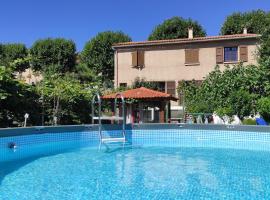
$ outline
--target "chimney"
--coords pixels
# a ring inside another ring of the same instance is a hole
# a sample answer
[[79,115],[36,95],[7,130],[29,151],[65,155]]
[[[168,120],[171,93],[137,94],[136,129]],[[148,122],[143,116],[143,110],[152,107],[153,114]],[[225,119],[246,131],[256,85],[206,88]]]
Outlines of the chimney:
[[188,39],[193,39],[193,29],[194,28],[190,27],[188,29]]
[[243,30],[243,34],[248,34],[246,26]]

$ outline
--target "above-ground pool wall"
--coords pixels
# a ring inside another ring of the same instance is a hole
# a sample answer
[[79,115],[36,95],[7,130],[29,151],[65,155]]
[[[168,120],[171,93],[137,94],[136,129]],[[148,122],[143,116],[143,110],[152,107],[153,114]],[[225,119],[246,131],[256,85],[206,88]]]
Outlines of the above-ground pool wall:
[[191,147],[214,148],[231,148],[236,149],[257,150],[261,150],[270,151],[270,127],[266,126],[243,126],[221,125],[209,125],[172,124],[137,124],[132,127],[132,136],[131,141],[133,145],[156,146],[181,147]]
[[[270,151],[270,127],[266,126],[248,126],[204,125],[174,124],[134,124],[126,127],[126,140],[133,145],[152,146],[183,147],[221,148],[245,149],[250,150],[261,150]],[[37,127],[0,129],[0,161],[7,158],[14,159],[36,155],[44,155],[47,153],[58,153],[70,149],[78,148],[85,146],[89,146],[98,147],[100,143],[100,139],[98,129],[98,125],[80,125],[78,126]],[[102,134],[106,137],[118,137],[122,136],[121,131],[121,125],[102,125]],[[10,150],[9,145],[14,142],[18,148]]]

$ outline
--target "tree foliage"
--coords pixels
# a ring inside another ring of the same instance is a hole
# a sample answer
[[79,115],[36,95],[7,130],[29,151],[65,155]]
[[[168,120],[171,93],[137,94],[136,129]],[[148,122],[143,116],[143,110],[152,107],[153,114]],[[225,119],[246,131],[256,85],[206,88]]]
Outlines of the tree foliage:
[[8,127],[17,126],[21,125],[24,120],[25,113],[31,114],[28,121],[28,125],[33,125],[38,124],[40,119],[39,117],[40,109],[38,101],[38,95],[34,87],[30,85],[26,85],[14,79],[13,72],[11,68],[7,67],[0,67],[0,127]]
[[181,17],[173,17],[171,18],[166,20],[162,23],[155,27],[151,34],[149,35],[148,40],[159,40],[168,39],[187,38],[188,36],[188,28],[192,26],[193,30],[194,37],[205,36],[206,34],[205,30],[203,28],[198,22],[191,19],[185,19]]
[[238,114],[241,118],[252,113],[256,112],[256,103],[258,98],[265,96],[270,95],[270,74],[267,69],[259,66],[244,66],[241,64],[235,66],[232,68],[227,68],[222,72],[217,66],[214,71],[209,74],[200,86],[198,86],[191,82],[182,81],[178,89],[183,91],[185,95],[185,104],[189,112],[202,112],[209,113],[223,109],[228,111],[221,110],[223,112]]
[[147,88],[155,90],[161,90],[161,88],[159,88],[159,86],[157,82],[150,82],[143,78],[136,77],[134,81],[133,82],[131,87],[135,89],[136,88],[144,87]]
[[127,35],[122,32],[118,32],[106,31],[108,32],[103,32],[96,35],[94,38],[87,42],[81,54],[82,63],[86,64],[89,68],[93,70],[96,74],[100,76],[103,82],[108,80],[112,81],[114,78],[114,52],[112,48],[112,45],[116,43],[123,42],[127,42],[131,41],[131,38]]
[[221,30],[221,35],[239,34],[243,33],[243,29],[246,27],[249,33],[254,33],[261,34],[264,32],[266,27],[270,26],[269,20],[270,18],[270,12],[266,12],[262,10],[253,10],[255,11],[247,12],[242,12],[244,13],[238,12],[234,13],[226,18],[225,22],[223,24]]
[[270,121],[270,98],[268,97],[263,97],[259,99],[257,104],[258,108],[258,112],[268,121]]
[[269,26],[268,25],[262,34],[262,35],[260,39],[259,54],[259,61],[261,65],[267,67],[269,70],[270,66],[270,17],[266,20],[268,20]]
[[5,66],[13,66],[15,71],[23,72],[25,69],[29,67],[29,63],[28,50],[24,44],[15,43],[13,44],[0,44],[0,65]]
[[75,66],[76,56],[76,48],[75,44],[72,40],[68,40],[61,38],[51,39],[53,38],[47,38],[49,39],[44,39],[36,41],[33,45],[30,50],[30,52],[32,59],[32,66],[34,70],[45,72],[51,67],[54,67],[56,72],[61,73],[67,72],[73,70]]
[[46,124],[71,124],[90,123],[90,116],[89,114],[91,110],[90,108],[91,104],[90,104],[93,92],[97,91],[98,86],[95,82],[86,84],[82,84],[76,77],[71,74],[62,75],[54,73],[55,74],[48,74],[45,76],[43,81],[38,84],[38,91],[42,99],[42,104],[45,111],[44,116]]

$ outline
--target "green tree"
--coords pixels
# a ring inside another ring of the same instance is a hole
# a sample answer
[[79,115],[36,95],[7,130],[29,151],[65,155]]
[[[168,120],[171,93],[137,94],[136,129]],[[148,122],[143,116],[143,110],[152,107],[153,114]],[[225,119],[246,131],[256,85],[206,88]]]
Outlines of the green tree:
[[161,88],[159,88],[159,86],[157,82],[150,82],[143,78],[136,77],[134,81],[133,82],[131,87],[135,89],[136,88],[144,87],[147,88],[155,90],[161,90]]
[[220,31],[222,35],[239,34],[243,33],[243,29],[247,27],[248,32],[251,33],[262,34],[265,30],[266,27],[270,26],[269,20],[270,16],[270,12],[266,12],[262,10],[253,10],[255,11],[245,12],[244,13],[238,12],[234,13],[226,18],[226,19],[222,26],[221,31]]
[[195,38],[196,37],[205,36],[206,34],[205,30],[203,28],[198,22],[191,19],[185,19],[181,17],[172,17],[172,18],[165,20],[163,23],[156,26],[148,38],[148,40],[157,40],[170,39],[187,38],[188,36],[188,28],[191,27],[193,28],[193,33]]
[[127,35],[122,32],[116,32],[109,31],[105,32],[102,32],[98,34],[93,38],[89,41],[86,44],[81,54],[81,57],[82,63],[86,64],[89,68],[93,70],[98,76],[100,76],[103,82],[109,81],[113,82],[112,81],[114,78],[114,52],[112,48],[112,45],[116,43],[123,42],[127,42],[131,41],[131,38]]
[[270,17],[266,20],[268,20],[269,26],[268,25],[262,34],[260,41],[259,54],[260,58],[259,59],[260,64],[264,67],[268,68],[269,70],[270,66]]
[[0,44],[0,65],[7,66],[13,66],[15,71],[23,72],[26,68],[29,68],[29,61],[28,50],[24,44],[15,43],[13,44]]
[[65,73],[65,72],[73,70],[75,66],[76,56],[76,48],[75,44],[72,40],[68,40],[61,38],[51,39],[53,38],[49,38],[47,39],[39,40],[34,43],[30,50],[30,52],[32,59],[32,66],[34,70],[45,72],[51,67],[54,67],[56,72],[61,73]]
[[28,121],[28,125],[35,125],[39,124],[40,120],[40,107],[38,101],[39,96],[36,92],[35,88],[33,86],[24,84],[17,81],[13,76],[14,72],[10,67],[0,67],[0,127],[6,127],[19,126],[23,124],[25,112],[31,114]]
[[241,64],[230,68],[226,68],[223,72],[219,70],[219,67],[209,74],[200,86],[194,84],[189,82],[183,81],[180,85],[178,89],[184,91],[185,97],[185,104],[189,112],[211,112],[218,111],[224,113],[238,114],[241,117],[248,115],[257,111],[255,107],[257,100],[261,97],[270,95],[270,79],[269,70],[260,66],[244,66]]
[[45,124],[74,124],[89,123],[90,121],[91,103],[92,94],[100,87],[94,83],[83,84],[75,77],[70,74],[61,75],[55,73],[53,74],[46,74],[42,82],[37,85],[38,91],[40,95],[42,100],[44,120]]
[[258,112],[264,117],[262,118],[266,119],[269,123],[270,119],[270,98],[268,97],[263,97],[259,99],[257,104],[258,108]]

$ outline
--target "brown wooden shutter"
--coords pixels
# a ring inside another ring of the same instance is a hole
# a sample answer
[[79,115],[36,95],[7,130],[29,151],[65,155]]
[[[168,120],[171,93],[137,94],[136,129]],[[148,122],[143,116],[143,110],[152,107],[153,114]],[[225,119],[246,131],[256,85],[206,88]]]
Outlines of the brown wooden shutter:
[[173,96],[175,96],[176,86],[175,81],[169,81],[166,83],[167,89],[167,93]]
[[138,51],[138,66],[144,66],[144,51]]
[[221,47],[217,47],[219,48],[216,48],[216,63],[219,64],[224,62],[224,50],[223,49],[225,48]]
[[247,46],[240,46],[240,61],[245,62],[249,61],[248,60],[248,50]]
[[134,67],[138,66],[138,52],[136,51],[132,52],[131,51],[132,59],[132,66]]
[[185,64],[194,64],[199,63],[199,49],[186,49],[185,52]]

